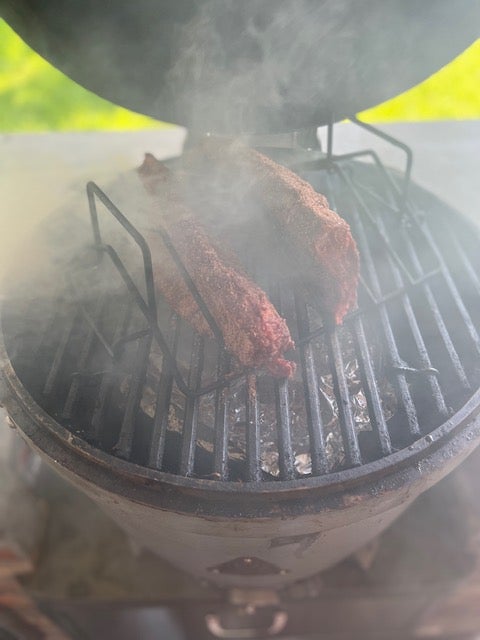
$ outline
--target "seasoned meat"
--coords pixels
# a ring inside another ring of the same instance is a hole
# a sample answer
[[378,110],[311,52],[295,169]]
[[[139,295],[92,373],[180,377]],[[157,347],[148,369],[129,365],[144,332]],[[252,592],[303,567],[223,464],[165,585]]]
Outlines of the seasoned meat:
[[214,243],[183,201],[179,193],[177,181],[168,169],[148,153],[139,171],[144,187],[152,197],[151,218],[145,236],[151,250],[156,285],[175,311],[190,322],[195,329],[205,335],[212,333],[172,259],[165,260],[166,250],[157,229],[161,226],[167,234],[220,330],[227,350],[235,356],[245,367],[264,368],[274,376],[283,377],[291,375],[295,368],[295,364],[284,359],[283,353],[294,346],[286,323],[280,316],[264,292],[237,267],[235,258]]
[[209,137],[185,154],[183,161],[184,170],[193,172],[197,176],[202,175],[207,182],[226,185],[234,192],[241,192],[259,202],[273,225],[277,228],[287,252],[292,256],[299,271],[309,289],[314,289],[319,298],[322,310],[340,324],[347,312],[355,307],[359,273],[359,256],[348,223],[331,210],[325,197],[315,191],[311,185],[294,173],[259,152],[236,141],[232,142]]

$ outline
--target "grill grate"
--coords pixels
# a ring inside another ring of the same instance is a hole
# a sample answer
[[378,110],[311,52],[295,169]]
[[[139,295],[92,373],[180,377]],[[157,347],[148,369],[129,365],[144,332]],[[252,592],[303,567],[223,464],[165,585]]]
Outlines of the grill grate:
[[[37,326],[45,326],[41,342],[36,346],[37,364],[32,378],[31,354],[19,354],[12,360],[41,406],[68,428],[100,448],[126,460],[171,473],[229,481],[265,482],[317,476],[382,459],[431,432],[463,403],[479,380],[480,340],[475,326],[480,316],[480,291],[477,239],[470,236],[472,232],[435,205],[436,217],[421,212],[423,193],[408,183],[412,159],[409,153],[404,177],[389,173],[372,151],[334,156],[331,128],[327,155],[313,161],[299,162],[291,166],[328,197],[331,207],[345,213],[360,250],[362,266],[359,309],[348,316],[342,328],[326,326],[303,290],[292,280],[267,283],[267,293],[287,320],[298,347],[293,355],[300,365],[294,380],[274,380],[267,376],[239,370],[222,346],[219,330],[165,233],[163,239],[217,339],[204,339],[195,334],[156,297],[150,250],[140,233],[99,187],[90,182],[87,189],[96,250],[94,261],[89,259],[69,273],[65,289],[53,305],[35,305],[32,316]],[[118,248],[103,242],[100,216],[112,216],[134,242],[143,259],[142,278],[127,267]],[[108,295],[84,297],[93,278],[111,282],[115,273],[119,283]],[[18,319],[13,310],[7,320],[14,327]]]

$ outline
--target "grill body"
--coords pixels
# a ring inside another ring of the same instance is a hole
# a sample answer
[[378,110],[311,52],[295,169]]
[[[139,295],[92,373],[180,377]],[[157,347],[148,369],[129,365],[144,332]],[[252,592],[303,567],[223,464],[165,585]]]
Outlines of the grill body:
[[[285,450],[293,449],[290,425],[283,423],[278,454],[282,461],[278,477],[258,475],[252,479],[248,471],[258,463],[258,446],[246,451],[245,478],[201,476],[193,460],[198,453],[195,414],[185,413],[177,464],[170,469],[143,460],[134,447],[135,435],[114,422],[110,426],[118,435],[117,445],[107,447],[103,441],[89,442],[88,430],[80,429],[87,396],[97,407],[101,384],[82,385],[81,360],[88,351],[83,348],[68,374],[64,392],[51,395],[64,347],[60,333],[38,391],[36,351],[23,353],[16,338],[25,338],[21,308],[9,301],[2,315],[2,399],[15,425],[47,461],[106,510],[135,540],[185,570],[223,586],[274,587],[312,575],[338,561],[384,530],[415,498],[459,464],[477,446],[480,436],[480,393],[478,389],[478,342],[474,325],[480,311],[478,283],[474,266],[478,251],[478,234],[461,216],[421,190],[411,187],[410,194],[425,210],[431,228],[445,226],[448,244],[458,232],[465,247],[446,263],[440,250],[432,253],[441,265],[427,263],[421,277],[400,288],[401,277],[385,237],[387,224],[391,224],[390,237],[403,228],[395,218],[379,223],[370,233],[381,240],[360,243],[367,289],[378,297],[374,305],[361,302],[360,317],[391,336],[399,351],[398,359],[392,358],[392,344],[388,344],[390,365],[384,367],[396,386],[397,410],[392,419],[372,414],[370,434],[381,443],[370,451],[361,441],[347,412],[339,417],[344,448],[348,452],[350,444],[358,456],[347,455],[339,467],[302,474],[289,471]],[[447,331],[440,334],[446,346],[438,349],[422,310],[428,303],[444,315],[433,317]],[[121,425],[139,426],[124,417],[131,411],[139,418],[141,393],[129,393]],[[376,376],[365,376],[364,386],[371,386],[383,368],[366,353],[363,367],[376,367]],[[360,237],[368,224],[372,225],[371,212],[358,208],[366,220],[352,228]],[[386,194],[371,196],[381,209],[390,210]],[[374,277],[382,259],[387,261],[376,291]],[[374,402],[369,394],[369,410],[374,414],[383,408]],[[185,450],[192,454],[192,464],[182,465]],[[395,275],[389,291],[385,290],[386,274]],[[309,450],[313,461],[317,452],[312,436]],[[86,394],[82,401],[72,401],[79,389]],[[345,399],[337,382],[337,404]],[[407,231],[407,239],[416,238],[416,227]],[[140,347],[147,334],[136,332]],[[407,323],[395,319],[399,308]],[[354,314],[346,323],[356,323],[359,316]],[[348,169],[342,176],[350,186]],[[369,193],[355,200],[363,204]],[[424,393],[429,384],[435,395]],[[330,366],[336,366],[335,357],[329,357]],[[423,339],[430,349],[422,351]],[[460,365],[454,355],[462,354]],[[311,171],[308,162],[302,169]]]
[[433,445],[424,439],[410,450],[406,461],[404,452],[397,453],[398,466],[373,465],[363,477],[333,484],[332,478],[316,487],[311,485],[284,487],[282,492],[243,485],[222,492],[214,481],[199,480],[186,483],[151,472],[137,473],[122,462],[103,464],[97,452],[64,433],[33,404],[12,373],[7,379],[9,388],[4,402],[9,415],[27,440],[57,472],[88,495],[139,544],[151,550],[181,569],[223,587],[276,588],[308,577],[334,564],[359,548],[382,532],[422,493],[450,472],[474,450],[480,437],[479,396],[475,397],[447,427],[455,427],[453,431],[441,429]]

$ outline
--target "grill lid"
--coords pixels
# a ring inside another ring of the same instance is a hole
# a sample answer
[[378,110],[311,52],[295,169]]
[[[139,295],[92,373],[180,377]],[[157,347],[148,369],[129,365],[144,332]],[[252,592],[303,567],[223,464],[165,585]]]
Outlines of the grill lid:
[[219,133],[288,131],[327,124],[333,116],[339,120],[393,97],[423,80],[452,59],[477,38],[480,18],[480,2],[476,0],[370,0],[366,1],[270,0],[143,0],[134,4],[125,0],[117,1],[113,11],[111,5],[90,0],[79,3],[62,0],[34,3],[27,0],[0,0],[0,13],[28,44],[77,82],[105,98],[141,113],[199,130]]

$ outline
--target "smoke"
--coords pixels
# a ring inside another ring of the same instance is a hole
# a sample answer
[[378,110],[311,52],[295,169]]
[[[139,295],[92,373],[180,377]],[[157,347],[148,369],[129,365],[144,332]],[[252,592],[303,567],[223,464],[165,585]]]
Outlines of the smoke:
[[[88,175],[93,178],[98,173],[98,181],[107,195],[132,223],[140,229],[145,225],[147,197],[132,167],[129,171],[116,171],[119,156],[113,159],[112,166],[100,167],[97,159],[92,162],[93,168],[83,178],[73,178],[73,173],[82,173],[81,161],[74,171],[57,160],[60,153],[54,153],[55,162],[50,165],[50,153],[46,147],[42,152],[33,151],[32,158],[27,159],[23,174],[19,175],[12,170],[10,177],[12,183],[8,200],[12,205],[5,220],[5,249],[2,254],[1,293],[1,328],[8,336],[8,355],[13,362],[21,350],[24,354],[31,341],[33,350],[46,330],[45,322],[53,322],[56,315],[67,314],[74,304],[76,309],[92,309],[102,301],[126,295],[127,290],[124,282],[108,256],[103,254],[100,266],[95,266],[100,255],[94,248],[94,239],[85,187]],[[140,250],[103,204],[97,199],[97,208],[103,243],[114,248],[142,294],[146,297],[142,257]],[[21,310],[21,325],[11,326],[10,316]],[[30,161],[36,167],[38,174],[36,178],[30,175]],[[79,144],[76,154],[86,153],[86,145]]]
[[[332,73],[332,58],[336,62],[344,80],[348,80],[354,59],[350,24],[352,7],[344,1],[329,3],[307,0],[244,1],[226,0],[207,0],[200,7],[195,17],[190,21],[177,27],[176,58],[166,76],[165,86],[161,89],[157,109],[160,114],[162,103],[176,102],[182,118],[194,129],[221,132],[294,128],[304,120],[308,122],[319,107],[323,109],[336,89],[335,77]],[[331,56],[328,61],[319,59],[319,50]],[[290,118],[290,128],[285,121]]]
[[[62,272],[61,265],[67,265],[77,253],[93,243],[85,185],[92,179],[103,189],[128,217],[136,215],[138,208],[136,202],[142,194],[139,184],[131,196],[127,194],[129,186],[127,177],[123,188],[121,176],[128,176],[141,162],[145,151],[149,149],[161,157],[179,155],[186,132],[176,128],[159,131],[108,133],[50,133],[46,135],[4,136],[5,151],[0,179],[2,199],[0,250],[0,293],[3,297],[20,295],[20,288],[26,293],[30,283],[42,277],[45,286],[39,291],[38,282],[30,286],[34,294],[39,296],[54,291]],[[116,244],[118,238],[123,238],[125,233],[103,207],[99,206],[102,228],[106,230],[105,240]],[[130,180],[133,188],[139,182],[134,175]]]

